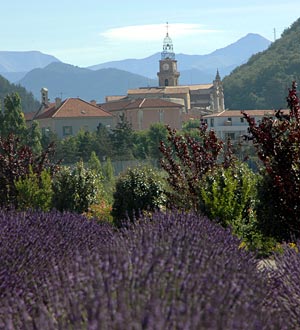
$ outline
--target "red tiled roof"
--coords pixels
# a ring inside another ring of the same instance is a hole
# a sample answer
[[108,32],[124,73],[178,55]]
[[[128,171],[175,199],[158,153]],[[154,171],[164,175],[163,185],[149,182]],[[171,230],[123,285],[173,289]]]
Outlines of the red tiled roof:
[[121,100],[108,102],[101,104],[100,103],[100,107],[106,111],[110,112],[111,111],[123,110],[124,109],[128,106],[127,105],[133,102],[133,100],[125,99],[126,100]]
[[79,98],[69,98],[62,102],[60,106],[56,108],[55,103],[51,103],[47,109],[37,115],[35,119],[56,118],[62,118],[95,117],[111,117],[111,115],[106,111],[98,106],[85,101]]
[[119,111],[132,109],[143,108],[180,108],[185,106],[174,102],[171,102],[163,99],[151,98],[143,98],[141,99],[123,100],[114,102],[110,102],[103,104],[101,104],[101,107],[107,111]]

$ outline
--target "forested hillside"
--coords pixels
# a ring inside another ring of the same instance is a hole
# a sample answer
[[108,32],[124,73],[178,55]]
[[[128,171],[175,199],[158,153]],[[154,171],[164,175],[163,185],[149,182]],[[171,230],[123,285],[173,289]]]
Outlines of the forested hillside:
[[3,108],[3,101],[6,95],[15,92],[17,92],[21,98],[22,102],[22,110],[25,112],[30,112],[35,111],[37,110],[39,106],[39,102],[35,99],[34,98],[33,94],[28,92],[25,88],[19,85],[12,84],[6,79],[0,75],[0,102],[2,110]]
[[293,80],[300,81],[300,18],[287,29],[282,34],[281,38],[272,43],[268,49],[251,57],[247,63],[238,67],[228,76],[224,78],[223,82],[224,86],[225,102],[226,108],[233,109],[271,109],[286,108],[285,98],[288,88]]

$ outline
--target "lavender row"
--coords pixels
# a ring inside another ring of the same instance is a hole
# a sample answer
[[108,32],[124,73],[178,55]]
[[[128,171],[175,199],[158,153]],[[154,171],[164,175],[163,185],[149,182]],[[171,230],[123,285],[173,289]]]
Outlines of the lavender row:
[[0,329],[124,329],[240,329],[293,329],[294,323],[287,310],[280,307],[282,296],[282,282],[257,269],[257,261],[251,253],[239,248],[239,242],[230,232],[203,217],[175,212],[154,214],[151,218],[143,218],[128,228],[116,231],[108,225],[99,225],[78,215],[54,213],[19,213],[12,212],[0,214],[0,286],[1,290]]

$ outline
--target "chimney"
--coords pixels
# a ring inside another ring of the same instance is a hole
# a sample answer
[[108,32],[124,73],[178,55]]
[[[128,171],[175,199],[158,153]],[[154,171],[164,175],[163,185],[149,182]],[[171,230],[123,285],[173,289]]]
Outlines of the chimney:
[[48,106],[49,104],[48,93],[48,89],[44,87],[41,90],[41,102],[43,106]]
[[96,100],[91,100],[90,103],[95,106],[97,106],[97,104]]
[[57,97],[55,99],[55,107],[57,110],[60,106],[62,102],[61,98]]

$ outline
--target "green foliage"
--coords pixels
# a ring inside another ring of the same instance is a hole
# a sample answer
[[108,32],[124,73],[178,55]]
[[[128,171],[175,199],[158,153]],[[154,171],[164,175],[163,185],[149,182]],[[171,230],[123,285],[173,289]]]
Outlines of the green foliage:
[[164,206],[166,201],[164,191],[165,193],[165,182],[161,174],[157,171],[150,167],[145,166],[132,169],[129,169],[118,178],[116,184],[116,189],[114,195],[114,201],[112,209],[112,214],[116,225],[121,225],[122,220],[124,220],[128,217],[132,222],[136,218],[144,211],[153,211]]
[[76,143],[77,147],[78,157],[84,161],[88,161],[89,158],[93,149],[93,143],[94,137],[95,135],[91,132],[81,129],[78,133],[76,137]]
[[247,165],[239,162],[237,162],[225,169],[222,167],[218,167],[207,173],[200,182],[200,195],[203,203],[202,208],[205,213],[212,219],[216,219],[224,226],[230,226],[234,227],[238,230],[243,221],[248,222],[253,218],[254,209],[256,198],[256,188],[257,178],[255,174],[249,169]]
[[53,198],[53,206],[60,211],[71,211],[81,213],[88,211],[89,206],[98,202],[103,194],[103,189],[100,177],[92,171],[85,169],[82,160],[76,164],[76,167],[72,170],[68,167],[64,167],[55,175],[53,183],[53,189],[54,193]]
[[148,131],[149,145],[149,156],[152,158],[156,159],[160,159],[162,155],[161,154],[160,149],[159,149],[161,141],[166,143],[168,139],[168,131],[166,126],[160,123],[156,123],[152,125],[151,125]]
[[114,159],[119,160],[126,160],[133,159],[133,147],[134,143],[133,142],[133,132],[132,127],[130,123],[126,118],[125,115],[121,115],[120,120],[113,131],[112,132],[112,143],[114,154]]
[[41,144],[42,136],[41,131],[39,127],[39,125],[37,121],[33,121],[30,128],[28,129],[27,140],[28,144],[32,149],[34,153],[35,154],[39,154],[42,150],[42,142]]
[[39,177],[36,172],[35,174],[32,168],[30,165],[29,174],[22,178],[15,180],[15,185],[17,193],[17,203],[20,210],[34,209],[38,209],[44,211],[50,211],[51,207],[53,193],[52,186],[52,181],[50,171],[45,169],[41,172]]
[[0,114],[0,122],[1,136],[6,137],[10,134],[15,134],[24,139],[26,138],[27,130],[26,123],[24,115],[22,111],[21,103],[21,99],[17,93],[12,93],[11,95],[7,95],[4,100],[4,112]]
[[95,152],[96,151],[92,151],[92,152],[89,159],[88,164],[89,169],[93,171],[101,177],[103,176],[102,172],[102,168],[101,163]]
[[144,130],[140,131],[134,131],[133,134],[133,145],[134,143],[133,151],[134,157],[137,159],[141,159],[143,160],[148,158],[149,156],[149,142],[148,131]]
[[2,103],[2,101],[8,94],[17,93],[19,93],[18,94],[22,100],[22,106],[24,113],[29,112],[36,111],[39,107],[40,105],[38,101],[36,101],[32,93],[27,91],[26,90],[25,88],[19,85],[12,84],[6,79],[0,75],[0,103]]
[[76,137],[72,136],[69,136],[68,138],[62,139],[58,145],[58,157],[62,160],[64,164],[73,164],[79,161],[78,152],[78,146],[77,142]]
[[101,161],[105,159],[106,158],[111,158],[113,154],[113,148],[112,144],[113,144],[110,131],[107,127],[100,123],[97,128],[97,132],[95,133],[94,146],[94,150],[98,156]]
[[292,80],[300,80],[300,60],[299,56],[300,50],[300,45],[298,41],[300,38],[300,18],[292,26],[283,33],[281,38],[277,40],[266,50],[251,57],[247,63],[237,68],[228,76],[224,78],[223,83],[226,107],[232,109],[262,109],[285,108],[285,95],[287,87]]
[[103,169],[104,181],[109,183],[113,183],[115,178],[114,169],[110,158],[107,158],[103,165]]

